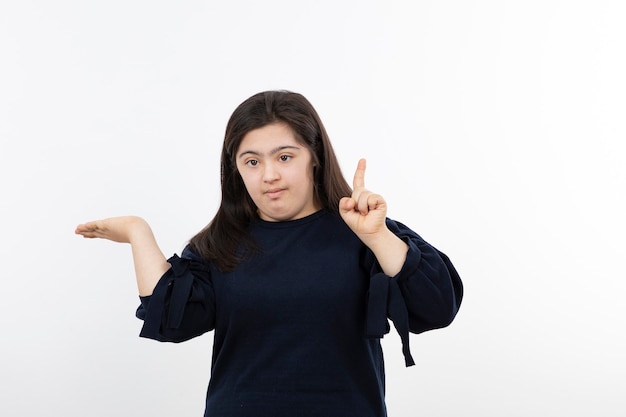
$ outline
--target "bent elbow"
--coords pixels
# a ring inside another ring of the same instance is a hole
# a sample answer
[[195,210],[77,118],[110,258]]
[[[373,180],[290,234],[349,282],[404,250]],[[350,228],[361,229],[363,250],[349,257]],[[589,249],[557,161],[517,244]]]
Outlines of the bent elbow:
[[416,333],[420,333],[430,330],[443,328],[448,326],[454,321],[459,309],[459,304],[454,296],[450,297],[448,296],[440,295],[437,301],[431,300],[430,307],[427,311],[416,312],[412,314],[409,310],[409,323],[411,332]]

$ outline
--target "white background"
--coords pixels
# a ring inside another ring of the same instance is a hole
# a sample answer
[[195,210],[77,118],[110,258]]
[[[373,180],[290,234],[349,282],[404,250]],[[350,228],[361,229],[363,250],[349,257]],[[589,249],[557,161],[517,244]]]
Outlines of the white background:
[[405,369],[396,332],[384,338],[389,416],[626,416],[625,295],[624,248],[625,220],[626,11],[622,1],[335,1],[19,1],[0,4],[0,73],[1,297],[0,416],[201,416],[210,366],[212,333],[176,346],[138,338],[141,322],[133,316],[138,303],[129,246],[103,241],[86,241],[72,234],[77,223],[113,215],[136,214],[149,220],[166,255],[181,251],[186,241],[211,219],[219,202],[219,154],[227,117],[243,99],[266,89],[291,89],[307,96],[323,118],[345,173],[350,181],[359,156],[368,158],[366,185],[388,199],[390,217],[404,222],[452,258],[465,283],[466,295],[458,317],[450,327],[410,338],[417,366]]

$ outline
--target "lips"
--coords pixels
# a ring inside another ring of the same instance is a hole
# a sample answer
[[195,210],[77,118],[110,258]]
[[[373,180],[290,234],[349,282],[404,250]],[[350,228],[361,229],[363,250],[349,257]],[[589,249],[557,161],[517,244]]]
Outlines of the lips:
[[276,198],[280,196],[284,190],[285,189],[279,188],[273,188],[275,189],[270,189],[266,191],[265,192],[266,195],[271,198]]

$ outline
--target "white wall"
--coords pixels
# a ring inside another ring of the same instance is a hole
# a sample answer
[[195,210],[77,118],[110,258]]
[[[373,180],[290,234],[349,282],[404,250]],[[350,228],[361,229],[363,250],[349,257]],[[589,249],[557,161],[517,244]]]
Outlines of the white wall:
[[388,407],[391,416],[624,416],[626,383],[624,291],[625,178],[626,11],[622,1],[318,1],[53,1],[4,1],[0,6],[0,158],[2,266],[0,416],[202,416],[211,355],[211,334],[177,346],[137,338],[141,322],[134,318],[137,299],[129,247],[102,241],[86,241],[72,234],[77,223],[107,216],[136,213],[150,221],[166,255],[180,251],[186,240],[210,220],[219,202],[219,153],[226,120],[237,104],[257,91],[280,88],[301,92],[311,100],[323,118],[348,179],[360,156],[368,158],[367,186],[388,198],[390,216],[407,224],[450,256],[464,279],[467,297],[452,327],[410,338],[417,367],[404,368],[396,332],[384,338],[388,372]]

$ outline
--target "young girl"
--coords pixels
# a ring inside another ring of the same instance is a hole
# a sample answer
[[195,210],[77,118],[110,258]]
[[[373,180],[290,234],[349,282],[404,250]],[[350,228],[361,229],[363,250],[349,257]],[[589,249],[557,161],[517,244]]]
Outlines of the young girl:
[[234,111],[227,125],[221,160],[222,203],[210,224],[191,239],[181,255],[165,260],[147,223],[139,217],[117,217],[80,224],[75,232],[87,238],[102,238],[131,244],[141,304],[136,313],[144,322],[140,335],[160,341],[181,342],[214,329],[214,345],[205,416],[269,416],[386,417],[383,356],[379,339],[389,330],[388,317],[400,334],[407,366],[415,364],[409,351],[409,331],[417,333],[450,325],[462,300],[462,283],[450,260],[405,225],[386,218],[386,200],[365,188],[365,160],[358,161],[352,190],[345,181],[326,132],[314,108],[302,95],[284,91],[268,91],[251,96]]

